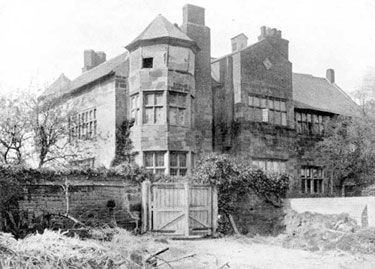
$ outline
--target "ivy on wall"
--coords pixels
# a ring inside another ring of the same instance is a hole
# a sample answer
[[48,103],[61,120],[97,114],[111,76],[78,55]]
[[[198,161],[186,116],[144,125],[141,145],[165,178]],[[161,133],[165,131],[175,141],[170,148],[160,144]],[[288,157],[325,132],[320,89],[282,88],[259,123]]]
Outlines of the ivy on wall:
[[278,174],[266,175],[261,169],[256,169],[237,159],[228,155],[211,154],[202,158],[198,163],[193,176],[195,182],[212,184],[217,186],[219,199],[218,202],[219,211],[226,213],[230,213],[236,210],[238,198],[253,191],[258,196],[276,207],[282,207],[282,198],[285,196],[289,186],[289,176],[285,174]]

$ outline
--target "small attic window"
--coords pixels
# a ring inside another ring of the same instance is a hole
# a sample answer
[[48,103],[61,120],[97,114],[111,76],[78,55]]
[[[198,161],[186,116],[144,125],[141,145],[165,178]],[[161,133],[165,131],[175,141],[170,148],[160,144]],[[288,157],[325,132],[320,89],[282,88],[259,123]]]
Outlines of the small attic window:
[[142,63],[142,68],[152,68],[153,66],[153,58],[151,57],[147,58],[143,58]]

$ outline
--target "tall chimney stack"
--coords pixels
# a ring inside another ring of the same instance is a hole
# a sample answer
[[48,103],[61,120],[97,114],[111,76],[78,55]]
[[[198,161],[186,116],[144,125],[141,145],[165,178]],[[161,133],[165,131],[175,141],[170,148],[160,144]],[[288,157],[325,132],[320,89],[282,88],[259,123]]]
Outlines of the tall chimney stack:
[[335,83],[335,74],[334,69],[327,69],[326,72],[326,79],[331,83]]
[[102,51],[96,52],[93,50],[85,50],[84,53],[84,65],[82,69],[82,71],[83,73],[93,68],[106,61],[106,54],[103,52]]

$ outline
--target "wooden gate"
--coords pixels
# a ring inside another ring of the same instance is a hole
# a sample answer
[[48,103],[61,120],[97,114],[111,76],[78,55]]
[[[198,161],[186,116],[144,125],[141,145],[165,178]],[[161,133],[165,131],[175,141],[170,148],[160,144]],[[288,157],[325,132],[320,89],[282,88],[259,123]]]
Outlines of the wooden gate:
[[217,193],[215,187],[208,185],[190,185],[186,183],[158,183],[142,182],[142,232],[150,231],[168,234],[190,236],[188,235],[210,234],[217,229]]

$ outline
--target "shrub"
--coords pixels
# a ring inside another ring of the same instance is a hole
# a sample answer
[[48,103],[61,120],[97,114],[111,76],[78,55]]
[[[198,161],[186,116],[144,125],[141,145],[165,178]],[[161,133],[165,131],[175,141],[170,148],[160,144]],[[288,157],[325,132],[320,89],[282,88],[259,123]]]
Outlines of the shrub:
[[235,210],[238,197],[253,191],[261,198],[275,206],[280,207],[289,185],[289,176],[285,174],[266,175],[262,170],[253,168],[242,161],[228,155],[211,154],[202,158],[198,163],[194,173],[194,181],[200,183],[207,183],[216,185],[218,189],[219,200],[218,201],[219,212],[225,213],[229,213]]

